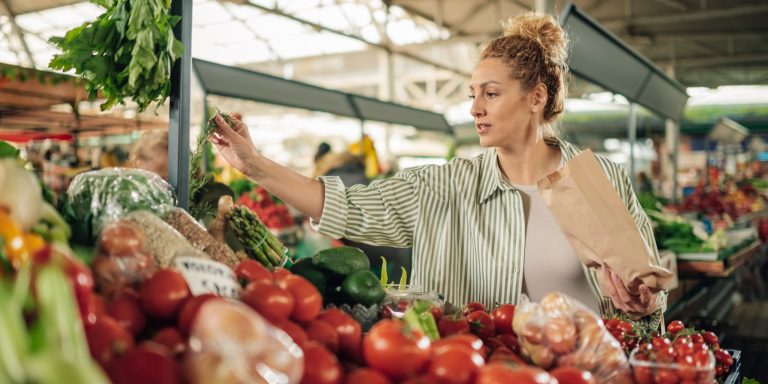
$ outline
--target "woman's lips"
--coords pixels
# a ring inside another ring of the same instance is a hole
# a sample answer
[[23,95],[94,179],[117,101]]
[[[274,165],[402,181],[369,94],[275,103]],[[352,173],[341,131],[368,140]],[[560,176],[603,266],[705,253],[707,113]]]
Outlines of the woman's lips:
[[476,129],[479,135],[480,134],[484,134],[490,131],[491,125],[489,124],[476,124]]

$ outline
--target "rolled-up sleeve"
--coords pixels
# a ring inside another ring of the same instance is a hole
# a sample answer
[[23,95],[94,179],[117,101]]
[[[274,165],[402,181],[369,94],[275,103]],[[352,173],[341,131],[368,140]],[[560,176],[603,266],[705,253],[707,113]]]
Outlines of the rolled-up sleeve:
[[375,181],[367,185],[356,185],[346,188],[340,178],[333,176],[319,177],[324,184],[325,197],[323,211],[319,221],[311,220],[312,227],[325,236],[333,238],[344,238],[370,244],[397,247],[408,247],[412,245],[415,226],[419,215],[420,199],[428,188],[419,187],[420,178],[412,172],[401,172],[391,178]]

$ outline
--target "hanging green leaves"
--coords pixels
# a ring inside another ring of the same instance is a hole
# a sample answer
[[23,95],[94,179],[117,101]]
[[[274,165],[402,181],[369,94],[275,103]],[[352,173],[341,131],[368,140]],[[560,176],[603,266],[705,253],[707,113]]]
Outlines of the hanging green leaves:
[[100,91],[107,100],[101,106],[101,110],[108,110],[118,103],[125,105],[125,98],[130,98],[138,104],[140,111],[144,111],[153,100],[163,104],[170,92],[170,76],[172,64],[183,54],[183,44],[174,37],[172,29],[181,17],[169,15],[170,0],[90,0],[107,10],[92,22],[88,22],[67,32],[64,37],[51,37],[49,41],[61,49],[62,53],[54,56],[49,64],[50,68],[67,71],[72,69],[86,80],[89,97],[92,101]]

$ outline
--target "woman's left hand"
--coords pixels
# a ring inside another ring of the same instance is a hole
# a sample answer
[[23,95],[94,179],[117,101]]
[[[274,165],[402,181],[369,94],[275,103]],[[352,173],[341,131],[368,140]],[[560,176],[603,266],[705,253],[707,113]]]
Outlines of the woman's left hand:
[[638,318],[653,313],[656,309],[656,293],[652,293],[649,287],[645,284],[641,284],[638,289],[639,294],[633,294],[629,292],[619,276],[607,267],[602,267],[602,274],[601,282],[603,293],[608,295],[611,299],[614,307],[626,313],[632,317]]

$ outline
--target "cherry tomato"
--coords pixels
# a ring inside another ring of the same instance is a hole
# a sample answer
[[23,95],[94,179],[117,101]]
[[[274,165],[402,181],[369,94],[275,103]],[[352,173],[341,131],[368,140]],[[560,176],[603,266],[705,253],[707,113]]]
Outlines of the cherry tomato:
[[702,336],[705,342],[711,346],[715,344],[719,344],[719,340],[716,334],[710,331],[702,332]]
[[436,322],[440,320],[442,318],[443,314],[443,310],[441,307],[433,305],[430,309],[430,311],[433,317]]
[[733,360],[732,356],[728,353],[728,351],[722,349],[718,349],[714,351],[714,354],[716,361],[721,363],[724,365],[729,367],[733,365]]
[[503,363],[496,362],[485,365],[478,370],[475,384],[490,384],[507,383],[530,384],[548,384],[553,381],[551,376],[545,371],[541,369],[528,366],[513,367]]
[[558,384],[596,384],[596,381],[591,372],[574,367],[558,367],[549,372],[553,377],[557,380]]
[[368,384],[389,384],[391,383],[387,377],[381,373],[375,370],[368,368],[360,368],[353,371],[346,377],[345,384],[359,384],[363,383]]
[[315,319],[306,326],[307,339],[315,341],[322,345],[335,354],[338,353],[339,347],[339,336],[335,328],[330,324],[324,321],[317,319]]
[[497,339],[502,342],[504,346],[514,353],[520,354],[520,345],[518,340],[516,336],[512,333],[507,333],[503,334],[497,335]]
[[107,373],[113,384],[147,383],[166,384],[173,384],[182,383],[179,368],[168,351],[164,346],[151,342],[147,342],[127,352],[111,363],[106,369]]
[[248,284],[241,294],[241,300],[271,322],[277,322],[288,319],[295,306],[295,300],[291,293],[269,282],[253,282]]
[[470,333],[470,327],[465,317],[453,316],[443,316],[437,323],[439,333],[441,337],[443,337],[455,334],[461,334]]
[[146,320],[141,308],[141,304],[135,293],[131,292],[121,292],[112,302],[107,305],[107,313],[111,316],[123,327],[136,337],[144,328]]
[[678,383],[679,379],[678,375],[673,369],[667,368],[658,368],[654,376],[655,383],[660,384],[674,384]]
[[703,336],[701,334],[697,333],[696,333],[692,335],[691,336],[691,341],[695,344],[699,344],[704,342]]
[[178,316],[178,328],[182,335],[189,335],[190,330],[194,320],[202,304],[208,300],[221,298],[213,293],[207,293],[201,295],[192,297],[183,304]]
[[493,321],[488,313],[479,310],[472,312],[466,316],[467,322],[469,323],[472,333],[482,338],[489,338],[495,336],[495,326]]
[[493,320],[495,327],[496,332],[499,334],[510,334],[514,333],[512,326],[515,310],[515,306],[511,304],[504,304],[495,308],[491,311],[490,315]]
[[666,329],[669,334],[674,335],[681,331],[681,330],[685,328],[684,324],[682,321],[678,320],[674,320],[667,325]]
[[119,325],[114,319],[106,315],[104,315],[97,318],[93,324],[86,325],[85,332],[91,354],[95,360],[102,364],[105,364],[112,360],[114,356],[118,355],[132,348],[134,344],[134,340],[130,333],[124,328]]
[[273,281],[273,276],[271,271],[266,267],[257,261],[249,258],[238,263],[234,271],[237,278],[242,287],[246,287],[248,283],[256,281]]
[[282,288],[286,289],[294,296],[295,305],[291,314],[291,318],[301,323],[308,322],[318,316],[323,306],[323,298],[315,286],[303,277],[296,275],[290,275],[283,280],[282,284],[278,284]]
[[175,328],[171,327],[167,327],[160,330],[153,336],[152,341],[164,346],[175,356],[183,354],[186,349],[186,344],[184,339],[180,332]]
[[487,312],[486,308],[483,303],[475,302],[470,302],[465,305],[462,309],[461,315],[465,317],[471,313],[477,311]]
[[289,320],[283,320],[273,324],[284,331],[297,345],[302,346],[308,339],[307,333],[300,327],[295,323]]
[[637,384],[654,384],[653,370],[651,367],[645,366],[637,366],[633,368],[633,372],[634,378]]
[[428,373],[442,383],[449,384],[459,384],[470,383],[474,378],[479,367],[484,366],[484,359],[478,353],[464,347],[458,346],[451,349],[446,350],[432,359],[427,369]]
[[351,357],[360,357],[361,339],[362,330],[359,323],[350,316],[337,308],[330,308],[319,314],[318,319],[331,325],[336,331],[339,337],[339,351]]
[[342,383],[343,377],[343,373],[340,365],[335,355],[330,352],[322,346],[309,340],[303,347],[304,357],[304,372],[301,383],[304,384],[338,384]]
[[420,332],[409,329],[398,319],[387,319],[376,323],[366,335],[363,341],[363,355],[367,365],[382,372],[393,380],[401,380],[419,373],[426,367],[430,356],[430,339]]
[[140,291],[141,304],[145,312],[151,317],[166,319],[172,318],[179,310],[184,302],[191,294],[184,278],[182,274],[174,270],[168,269],[161,269],[156,272],[141,284]]

